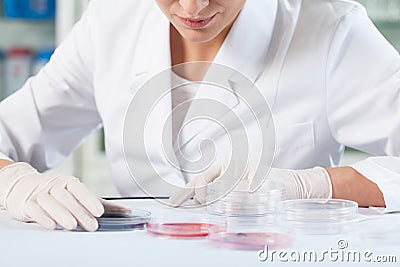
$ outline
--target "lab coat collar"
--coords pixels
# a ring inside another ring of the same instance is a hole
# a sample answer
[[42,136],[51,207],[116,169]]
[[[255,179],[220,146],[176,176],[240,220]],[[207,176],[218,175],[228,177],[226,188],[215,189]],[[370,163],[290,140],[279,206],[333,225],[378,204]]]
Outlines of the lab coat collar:
[[[248,77],[252,82],[256,81],[263,68],[272,37],[278,6],[278,0],[258,1],[260,0],[247,0],[243,8],[226,39],[215,58],[214,63],[222,64],[239,71]],[[142,30],[142,34],[139,34],[134,61],[132,74],[133,78],[132,83],[132,88],[139,87],[138,80],[141,82],[171,65],[170,42],[170,24],[168,20],[154,2],[149,12],[143,23]],[[235,82],[234,76],[231,81]]]
[[[247,0],[243,8],[226,39],[216,56],[214,63],[225,65],[243,74],[254,83],[255,83],[263,70],[268,51],[269,46],[271,42],[277,12],[278,0],[258,1],[260,0]],[[168,20],[155,3],[154,3],[143,23],[142,30],[137,43],[132,73],[131,92],[135,93],[145,81],[160,71],[167,69],[171,66],[170,39],[170,24]],[[238,97],[235,90],[240,86],[242,77],[241,75],[231,75],[228,80],[226,85],[229,90],[221,93],[221,91],[205,90],[197,94],[195,98],[209,98],[223,101],[228,107],[233,108],[238,104]],[[200,132],[209,125],[205,123],[186,131],[184,138],[180,140],[181,148],[192,139]]]
[[216,63],[228,66],[240,72],[248,77],[252,82],[256,82],[259,75],[262,71],[271,41],[278,7],[277,0],[269,0],[265,1],[253,0],[247,0],[247,1],[221,48],[214,61]]

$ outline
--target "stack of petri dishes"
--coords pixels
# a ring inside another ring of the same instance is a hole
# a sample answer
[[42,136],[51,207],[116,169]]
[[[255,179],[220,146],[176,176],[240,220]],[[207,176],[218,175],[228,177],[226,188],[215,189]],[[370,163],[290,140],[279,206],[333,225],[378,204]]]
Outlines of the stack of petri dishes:
[[106,213],[101,217],[97,219],[99,224],[98,231],[127,231],[140,230],[144,230],[146,223],[150,219],[151,213],[147,211],[141,210],[136,210],[129,209],[122,211],[110,211]]
[[299,199],[297,200],[287,200],[280,203],[278,207],[280,223],[285,227],[292,229],[293,233],[297,235],[333,235],[343,233],[350,224],[356,220],[358,208],[358,204],[352,201],[336,199],[324,200],[326,199]]
[[210,227],[208,240],[215,245],[233,249],[248,250],[256,250],[263,249],[267,246],[270,248],[281,248],[289,246],[292,242],[292,238],[287,229],[281,227],[276,223],[277,213],[277,207],[284,197],[284,189],[283,185],[270,181],[266,181],[260,189],[253,193],[248,192],[252,180],[241,180],[232,190],[232,182],[225,180],[218,180],[208,186],[207,191],[207,200],[209,204],[207,208],[208,213],[219,219],[217,225]]
[[264,216],[272,214],[275,214],[277,206],[283,199],[284,195],[284,189],[282,185],[271,181],[266,181],[261,188],[254,193],[250,193],[249,188],[252,180],[241,180],[232,190],[232,181],[218,180],[208,185],[207,191],[207,204],[208,202],[207,211],[211,214],[223,216],[238,217],[255,217]]

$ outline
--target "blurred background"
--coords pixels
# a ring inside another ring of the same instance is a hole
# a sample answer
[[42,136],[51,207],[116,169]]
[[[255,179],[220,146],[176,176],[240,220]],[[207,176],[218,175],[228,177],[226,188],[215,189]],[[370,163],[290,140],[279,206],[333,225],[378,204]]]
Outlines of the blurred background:
[[[55,48],[63,39],[77,20],[78,20],[90,0],[0,0],[0,98],[3,99],[20,88],[29,76],[36,74],[49,59]],[[88,138],[84,145],[80,148],[60,166],[52,172],[61,172],[65,174],[71,174],[81,178],[91,190],[99,196],[108,197],[116,197],[118,194],[112,182],[104,151],[103,132],[99,131]],[[385,37],[400,51],[400,0],[359,0],[367,9],[369,15]],[[341,165],[347,165],[366,158],[367,154],[347,148]]]

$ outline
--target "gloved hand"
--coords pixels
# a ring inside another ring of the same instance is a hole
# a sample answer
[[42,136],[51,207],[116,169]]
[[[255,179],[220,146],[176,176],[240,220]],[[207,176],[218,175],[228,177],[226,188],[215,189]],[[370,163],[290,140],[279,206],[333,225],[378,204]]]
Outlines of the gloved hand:
[[200,174],[188,183],[187,183],[185,187],[180,190],[174,195],[169,198],[168,204],[174,207],[178,207],[188,200],[193,197],[195,201],[201,204],[205,204],[207,193],[207,185],[212,182],[220,176],[222,171],[222,167],[218,167],[212,166],[204,172]]
[[16,163],[5,167],[0,170],[0,205],[10,213],[15,219],[26,222],[36,222],[48,229],[56,229],[57,224],[68,230],[72,230],[76,228],[78,224],[88,231],[95,231],[98,227],[98,223],[95,217],[100,217],[104,212],[104,208],[99,198],[93,195],[77,178],[69,176],[58,176],[47,174],[42,174],[26,163]]
[[[292,170],[272,168],[267,178],[269,180],[283,184],[285,188],[285,199],[298,199],[319,198],[332,199],[332,184],[328,173],[324,168],[316,167],[315,168],[303,170]],[[207,190],[207,184],[208,184],[216,180],[221,174],[223,168],[216,168],[214,167],[201,174],[188,183],[188,184],[174,195],[170,197],[168,203],[172,206],[177,207],[181,205],[193,196],[195,201],[205,205]],[[254,173],[251,169],[245,172],[245,177],[242,179],[252,179]]]

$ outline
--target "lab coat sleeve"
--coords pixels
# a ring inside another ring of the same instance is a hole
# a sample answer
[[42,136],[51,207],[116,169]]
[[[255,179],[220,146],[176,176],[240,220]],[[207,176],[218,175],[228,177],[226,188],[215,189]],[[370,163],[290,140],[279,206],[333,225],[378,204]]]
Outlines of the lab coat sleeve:
[[356,163],[352,167],[378,185],[383,194],[386,205],[385,212],[400,211],[400,99],[400,57],[398,52],[389,44],[372,23],[361,6],[357,6],[344,15],[338,25],[332,41],[327,63],[326,76],[327,104],[327,113],[328,121],[332,135],[339,142],[345,145],[372,154],[386,157],[372,158]]
[[76,149],[86,136],[101,125],[101,120],[96,107],[93,85],[93,77],[94,61],[93,52],[95,46],[91,38],[91,22],[94,9],[90,6],[88,10],[55,52],[49,63],[42,69],[38,75],[29,79],[21,89],[11,96],[0,103],[0,158],[26,162],[31,164],[40,171],[44,171],[58,164]]

